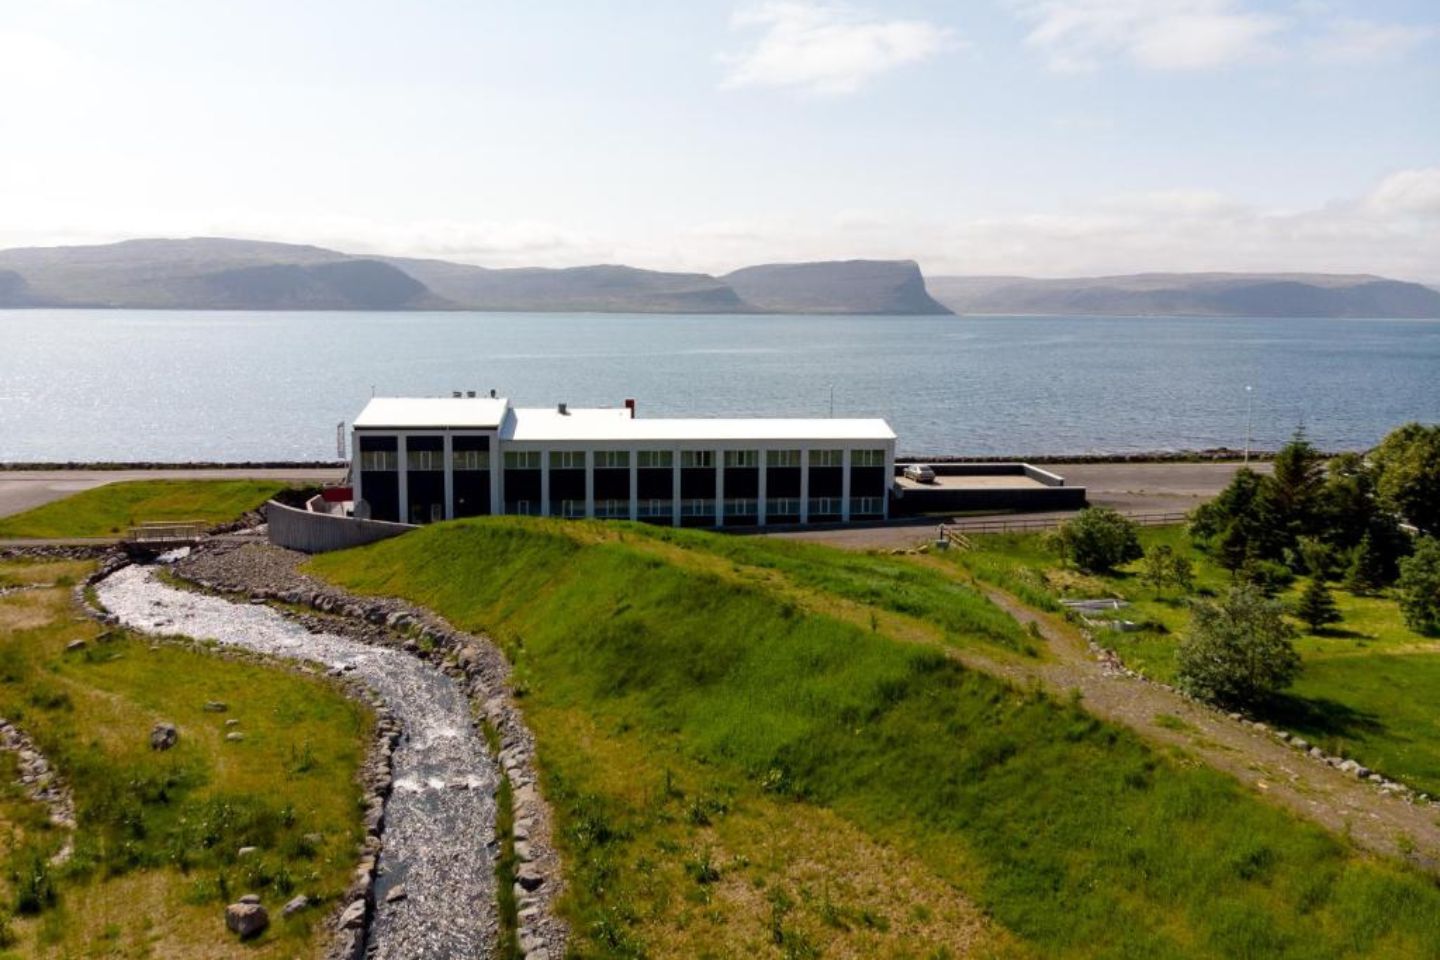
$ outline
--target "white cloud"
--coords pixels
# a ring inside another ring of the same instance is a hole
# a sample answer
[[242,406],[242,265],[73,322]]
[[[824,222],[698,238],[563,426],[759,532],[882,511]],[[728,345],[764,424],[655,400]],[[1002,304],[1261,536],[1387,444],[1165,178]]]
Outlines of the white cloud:
[[1440,166],[1399,171],[1387,177],[1366,197],[1366,207],[1377,214],[1406,217],[1429,218],[1440,218]]
[[800,2],[769,2],[743,9],[731,21],[735,29],[758,29],[763,31],[745,51],[720,57],[729,69],[722,85],[728,88],[753,87],[790,88],[813,94],[850,94],[884,72],[929,58],[954,43],[950,30],[924,20],[879,19],[845,6]]
[[1381,60],[1401,56],[1437,35],[1437,28],[1431,25],[1385,24],[1362,19],[1340,18],[1331,21],[1309,43],[1308,50],[1316,59],[1327,62],[1350,63]]
[[1083,71],[1123,58],[1145,68],[1182,70],[1207,68],[1269,55],[1274,36],[1286,26],[1286,21],[1275,16],[1247,11],[1232,0],[1015,0],[1011,7],[1032,26],[1025,43],[1044,54],[1051,69],[1062,71]]
[[1031,26],[1024,42],[1041,53],[1052,70],[1065,72],[1088,71],[1116,61],[1127,61],[1142,68],[1160,70],[1196,70],[1297,56],[1324,63],[1378,61],[1403,55],[1438,34],[1434,24],[1391,24],[1336,15],[1329,4],[1297,3],[1286,17],[1253,9],[1245,0],[1010,0],[1011,9]]

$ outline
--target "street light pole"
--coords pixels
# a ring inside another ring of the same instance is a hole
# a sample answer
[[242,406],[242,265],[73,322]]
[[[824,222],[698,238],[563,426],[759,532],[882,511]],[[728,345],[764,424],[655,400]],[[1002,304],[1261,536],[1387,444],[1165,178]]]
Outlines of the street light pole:
[[1245,440],[1244,460],[1244,464],[1248,466],[1251,445],[1252,425],[1253,397],[1252,386],[1247,384],[1245,388],[1247,400],[1247,420]]

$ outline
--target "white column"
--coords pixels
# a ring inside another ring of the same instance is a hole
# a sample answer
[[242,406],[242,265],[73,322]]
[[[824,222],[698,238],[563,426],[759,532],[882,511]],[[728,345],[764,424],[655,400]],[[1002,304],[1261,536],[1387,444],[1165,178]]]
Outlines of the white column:
[[758,476],[757,499],[757,524],[762,527],[766,525],[767,517],[767,495],[768,451],[763,449],[757,451]]
[[633,521],[638,520],[638,450],[632,449],[628,452],[629,468],[629,518]]
[[594,481],[595,450],[586,450],[583,455],[585,459],[584,473],[585,477],[585,516],[590,519],[595,518]]
[[503,456],[499,443],[498,433],[490,437],[489,451],[490,477],[490,491],[491,515],[498,515],[504,512],[503,465]]
[[715,524],[718,528],[724,525],[724,451],[718,450],[714,451],[715,460]]
[[800,487],[800,494],[799,523],[803,525],[809,523],[809,457],[810,451],[808,447],[802,447],[800,453],[800,466],[801,470]]
[[682,525],[681,510],[681,492],[682,488],[681,479],[680,450],[672,450],[672,525],[678,527]]
[[408,464],[406,435],[397,435],[397,463],[398,477],[397,482],[398,496],[398,518],[401,523],[409,523],[408,484]]
[[884,484],[882,494],[882,502],[883,516],[888,520],[889,514],[889,504],[895,481],[894,476],[894,441],[886,442],[885,453],[885,461]]
[[550,516],[550,500],[549,451],[544,449],[540,452],[541,474],[541,504],[540,516]]
[[352,428],[351,435],[351,465],[350,476],[352,488],[352,502],[355,506],[363,499],[362,484],[362,455],[360,449],[359,436]]
[[847,447],[842,450],[842,507],[841,518],[842,522],[849,522],[851,513],[851,449]]
[[444,519],[449,520],[454,519],[453,472],[452,436],[448,431],[443,437],[442,446],[442,455],[444,459]]

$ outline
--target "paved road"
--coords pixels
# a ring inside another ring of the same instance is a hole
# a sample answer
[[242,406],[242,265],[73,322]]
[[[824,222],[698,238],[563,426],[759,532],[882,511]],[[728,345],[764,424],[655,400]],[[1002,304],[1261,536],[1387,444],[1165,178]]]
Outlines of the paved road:
[[337,468],[199,468],[195,469],[6,471],[0,471],[0,517],[24,511],[84,490],[119,481],[163,479],[269,479],[304,482],[341,481],[345,471]]
[[[1116,463],[1045,464],[1044,469],[1063,475],[1068,485],[1087,487],[1087,498],[1092,505],[1105,506],[1128,513],[1162,513],[1185,512],[1216,495],[1227,485],[1241,465],[1236,463]],[[774,534],[779,537],[820,541],[838,547],[863,550],[911,547],[933,537],[939,520],[932,518],[911,520],[900,524],[880,527],[794,531]],[[1069,512],[1023,514],[1034,519],[1068,516]],[[1251,466],[1259,472],[1270,472],[1270,463],[1256,463]]]

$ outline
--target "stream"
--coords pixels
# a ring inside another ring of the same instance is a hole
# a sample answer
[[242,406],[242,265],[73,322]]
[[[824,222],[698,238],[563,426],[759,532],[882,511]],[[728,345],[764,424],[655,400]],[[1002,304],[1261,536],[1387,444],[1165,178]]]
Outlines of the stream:
[[[472,725],[468,701],[454,681],[434,667],[401,651],[367,645],[334,633],[313,634],[266,605],[232,603],[219,597],[173,588],[157,578],[153,567],[127,566],[97,584],[99,599],[126,627],[154,635],[208,639],[270,656],[311,661],[356,675],[384,698],[404,733],[393,754],[393,790],[385,808],[385,827],[375,886],[375,909],[366,955],[381,960],[417,960],[421,958],[478,958],[487,956],[496,930],[494,863],[486,845],[493,833],[497,774],[483,742]],[[386,900],[399,883],[404,885],[404,899]]]

